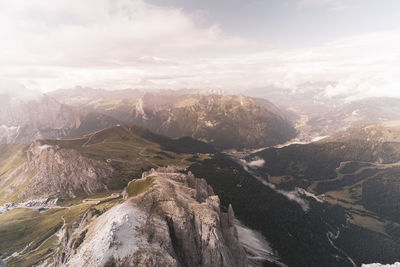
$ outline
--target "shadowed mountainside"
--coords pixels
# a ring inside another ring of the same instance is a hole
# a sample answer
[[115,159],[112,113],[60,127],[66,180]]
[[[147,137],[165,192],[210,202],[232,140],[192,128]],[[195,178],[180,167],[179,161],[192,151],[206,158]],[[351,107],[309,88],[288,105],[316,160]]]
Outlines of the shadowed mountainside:
[[[262,166],[257,168],[257,172],[264,175],[269,182],[274,183],[278,188],[290,190],[300,186],[326,202],[343,207],[346,212],[346,223],[342,229],[345,234],[341,234],[336,243],[359,263],[376,262],[390,262],[395,260],[400,250],[400,238],[398,234],[400,227],[400,215],[398,211],[400,190],[399,184],[400,166],[400,144],[399,139],[400,127],[398,121],[376,124],[353,128],[317,142],[303,145],[292,145],[281,148],[270,148],[250,155],[246,160],[262,159],[266,163]],[[362,249],[347,245],[356,242]]]

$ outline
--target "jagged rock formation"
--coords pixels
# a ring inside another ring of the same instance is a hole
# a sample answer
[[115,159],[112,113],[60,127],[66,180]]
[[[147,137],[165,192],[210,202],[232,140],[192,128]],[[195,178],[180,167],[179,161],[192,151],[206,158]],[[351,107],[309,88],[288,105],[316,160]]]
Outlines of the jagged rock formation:
[[2,198],[16,201],[20,201],[32,199],[55,198],[70,198],[81,194],[88,195],[95,193],[107,191],[107,183],[111,178],[113,170],[106,162],[95,160],[83,156],[75,150],[71,149],[64,149],[46,144],[41,141],[34,141],[27,150],[27,160],[12,172],[0,181],[0,186],[7,186],[3,193]]
[[[232,206],[226,214],[220,210],[219,198],[213,194],[212,188],[202,179],[197,179],[191,174],[186,175],[173,168],[160,168],[144,174],[142,179],[134,181],[132,186],[128,185],[125,194],[127,200],[99,216],[94,213],[89,215],[95,218],[88,220],[88,216],[84,216],[89,223],[87,228],[77,227],[74,231],[69,230],[64,237],[64,248],[59,252],[56,262],[56,266],[184,266],[247,266],[247,260],[245,252],[239,243],[236,229],[234,225],[234,216]],[[71,236],[76,236],[74,241]]]

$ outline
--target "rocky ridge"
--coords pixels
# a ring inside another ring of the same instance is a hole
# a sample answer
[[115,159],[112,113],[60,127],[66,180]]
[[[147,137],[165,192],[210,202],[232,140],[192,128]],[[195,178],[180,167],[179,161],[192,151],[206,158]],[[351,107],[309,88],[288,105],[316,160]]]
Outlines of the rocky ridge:
[[[63,242],[63,249],[59,251],[56,261],[56,266],[78,266],[82,265],[99,266],[248,266],[245,249],[239,243],[237,231],[234,224],[235,218],[231,205],[226,212],[221,211],[219,197],[215,196],[211,187],[202,179],[195,178],[191,173],[187,174],[181,173],[177,168],[160,168],[143,174],[142,179],[133,181],[133,186],[128,186],[124,193],[126,200],[122,203],[115,206],[103,214],[94,211],[83,219],[86,223],[75,224],[75,228],[65,231]],[[144,187],[144,192],[139,193],[136,187]]]

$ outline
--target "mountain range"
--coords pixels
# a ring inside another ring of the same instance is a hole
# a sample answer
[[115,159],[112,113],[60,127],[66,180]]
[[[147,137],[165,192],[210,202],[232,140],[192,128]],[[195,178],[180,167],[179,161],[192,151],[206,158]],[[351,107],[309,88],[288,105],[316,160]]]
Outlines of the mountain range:
[[[282,95],[277,92],[276,105],[266,99],[250,96],[186,90],[144,92],[140,90],[109,91],[99,89],[77,88],[72,90],[58,90],[32,100],[2,99],[0,116],[0,265],[19,266],[357,266],[366,263],[394,263],[400,254],[399,174],[400,150],[400,134],[399,111],[396,107],[397,99],[373,98],[338,105],[326,102],[314,106],[305,104],[308,96],[298,95],[298,104],[290,96],[284,104]],[[320,135],[330,135],[317,141],[308,141]]]
[[297,139],[309,141],[313,138],[320,136],[327,136],[340,130],[345,130],[349,128],[373,123],[389,121],[395,121],[400,119],[400,98],[380,97],[350,98],[346,95],[341,95],[331,96],[327,94],[326,89],[331,84],[321,83],[305,83],[296,90],[292,90],[275,87],[261,88],[249,90],[242,93],[250,96],[271,99],[292,122],[298,132]]
[[8,103],[4,104],[0,119],[0,139],[4,142],[23,142],[43,138],[69,138],[87,134],[93,131],[121,124],[134,124],[173,138],[187,136],[204,141],[222,149],[233,149],[254,148],[282,143],[291,139],[296,135],[296,130],[292,127],[291,123],[276,106],[266,100],[242,96],[220,95],[189,94],[185,91],[168,92],[142,93],[136,90],[110,91],[80,88],[70,91],[60,90],[28,102]]

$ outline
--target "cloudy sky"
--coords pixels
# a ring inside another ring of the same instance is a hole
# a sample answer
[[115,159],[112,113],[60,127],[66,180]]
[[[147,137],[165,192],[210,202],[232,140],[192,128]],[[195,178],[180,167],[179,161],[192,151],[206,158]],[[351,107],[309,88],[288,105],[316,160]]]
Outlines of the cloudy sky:
[[110,89],[133,88],[218,88],[233,92],[254,88],[265,88],[272,86],[297,90],[305,83],[327,84],[325,89],[328,96],[347,94],[354,96],[400,96],[400,21],[398,17],[400,0],[367,1],[363,0],[12,0],[0,0],[0,92],[19,91],[43,92],[63,88],[71,88],[77,85]]

